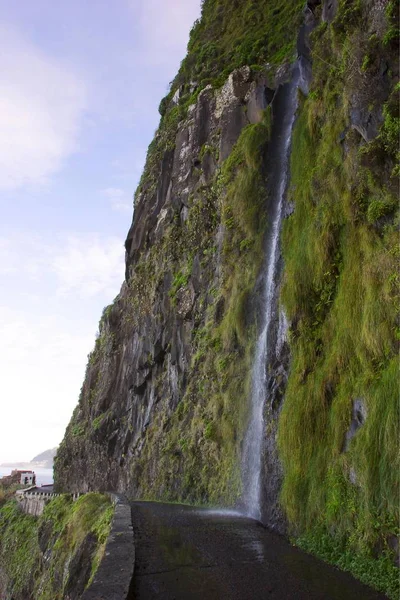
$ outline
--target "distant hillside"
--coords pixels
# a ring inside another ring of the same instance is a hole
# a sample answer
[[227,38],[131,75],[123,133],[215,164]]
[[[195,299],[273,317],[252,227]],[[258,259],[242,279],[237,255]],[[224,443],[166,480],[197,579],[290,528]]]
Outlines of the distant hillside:
[[41,467],[48,468],[52,468],[55,456],[57,451],[57,446],[56,448],[49,449],[43,452],[36,456],[31,460],[31,464],[39,466],[39,462]]
[[34,457],[31,461],[21,462],[11,462],[1,463],[0,467],[8,467],[26,469],[42,468],[46,468],[53,469],[54,458],[57,451],[57,447],[47,450]]

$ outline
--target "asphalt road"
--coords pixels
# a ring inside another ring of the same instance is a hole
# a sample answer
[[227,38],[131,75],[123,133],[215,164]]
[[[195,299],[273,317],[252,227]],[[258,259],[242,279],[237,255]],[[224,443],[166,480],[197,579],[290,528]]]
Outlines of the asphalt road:
[[132,506],[132,518],[135,542],[135,568],[134,581],[129,600],[283,600],[287,599],[304,600],[376,600],[385,598],[346,574],[294,548],[283,538],[267,530],[257,521],[229,512],[217,512],[185,506],[153,503],[135,502]]

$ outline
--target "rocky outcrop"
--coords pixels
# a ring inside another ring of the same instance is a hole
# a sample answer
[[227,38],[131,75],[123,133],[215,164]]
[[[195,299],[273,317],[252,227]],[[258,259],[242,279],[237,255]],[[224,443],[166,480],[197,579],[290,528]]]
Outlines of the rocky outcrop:
[[[94,489],[116,489],[140,496],[150,489],[157,495],[166,493],[165,484],[157,487],[154,474],[160,466],[158,453],[165,453],[165,437],[171,416],[184,401],[207,404],[207,397],[191,389],[198,374],[193,368],[200,333],[207,326],[211,312],[217,325],[226,313],[226,302],[221,292],[227,261],[223,255],[226,232],[221,198],[225,194],[221,168],[246,127],[260,124],[274,96],[276,83],[274,75],[255,74],[246,66],[233,72],[219,91],[207,85],[199,94],[195,103],[188,107],[186,116],[172,127],[172,136],[159,156],[153,171],[146,170],[136,197],[134,219],[126,240],[126,281],[114,303],[104,311],[95,348],[90,358],[80,400],[57,456],[56,481],[58,488],[79,491]],[[145,445],[154,444],[146,459],[147,483],[143,484],[140,465]],[[181,476],[185,469],[184,447],[172,451]],[[179,495],[183,491],[179,475],[168,492]],[[157,421],[162,421],[159,441],[150,440],[149,432],[154,432]],[[201,438],[207,436],[205,423],[203,431],[194,433],[193,444],[201,444]],[[165,130],[161,129],[156,135],[156,144],[162,145]],[[220,438],[218,452],[224,452],[224,440]],[[256,315],[253,308],[246,318],[250,321]],[[239,433],[233,443],[239,453]],[[150,153],[147,165],[151,164],[155,156]],[[192,405],[187,411],[200,408]],[[247,253],[245,246],[238,252]],[[238,422],[234,429],[241,430]]]

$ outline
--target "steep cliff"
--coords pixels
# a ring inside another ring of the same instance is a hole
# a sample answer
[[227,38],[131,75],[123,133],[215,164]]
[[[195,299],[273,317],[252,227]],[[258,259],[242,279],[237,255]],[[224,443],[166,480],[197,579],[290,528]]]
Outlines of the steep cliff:
[[161,120],[135,198],[134,218],[126,240],[126,279],[114,303],[104,310],[78,404],[56,458],[57,487],[74,491],[111,489],[127,491],[131,496],[233,506],[241,504],[244,440],[249,418],[255,343],[262,327],[267,240],[272,224],[275,159],[291,66],[298,56],[301,73],[299,94],[282,239],[283,262],[278,260],[273,299],[282,299],[270,326],[273,351],[267,355],[262,464],[263,522],[294,534],[300,544],[394,593],[392,558],[398,517],[398,415],[396,369],[398,291],[396,215],[398,129],[397,3],[392,0],[358,0],[291,2],[204,0],[201,20],[192,29],[187,55],[167,97],[160,103]]
[[257,331],[257,286],[263,260],[263,241],[268,219],[268,196],[266,185],[269,140],[273,124],[272,100],[279,85],[290,77],[289,61],[294,55],[297,34],[303,18],[303,1],[271,7],[270,3],[238,3],[207,2],[203,7],[203,18],[193,27],[187,56],[167,98],[159,105],[163,116],[156,136],[149,149],[145,170],[135,197],[134,219],[126,241],[126,281],[112,306],[106,308],[99,326],[99,336],[89,362],[80,400],[57,456],[56,479],[59,487],[75,489],[110,488],[127,490],[135,496],[233,505],[241,495],[241,446],[247,417],[253,346]]

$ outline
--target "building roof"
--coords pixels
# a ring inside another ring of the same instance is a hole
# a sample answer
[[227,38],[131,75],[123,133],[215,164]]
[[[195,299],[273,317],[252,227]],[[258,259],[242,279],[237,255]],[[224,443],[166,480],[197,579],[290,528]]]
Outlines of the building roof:
[[19,469],[12,471],[15,473],[23,474],[28,473],[34,474],[35,472],[31,470],[17,470]]

